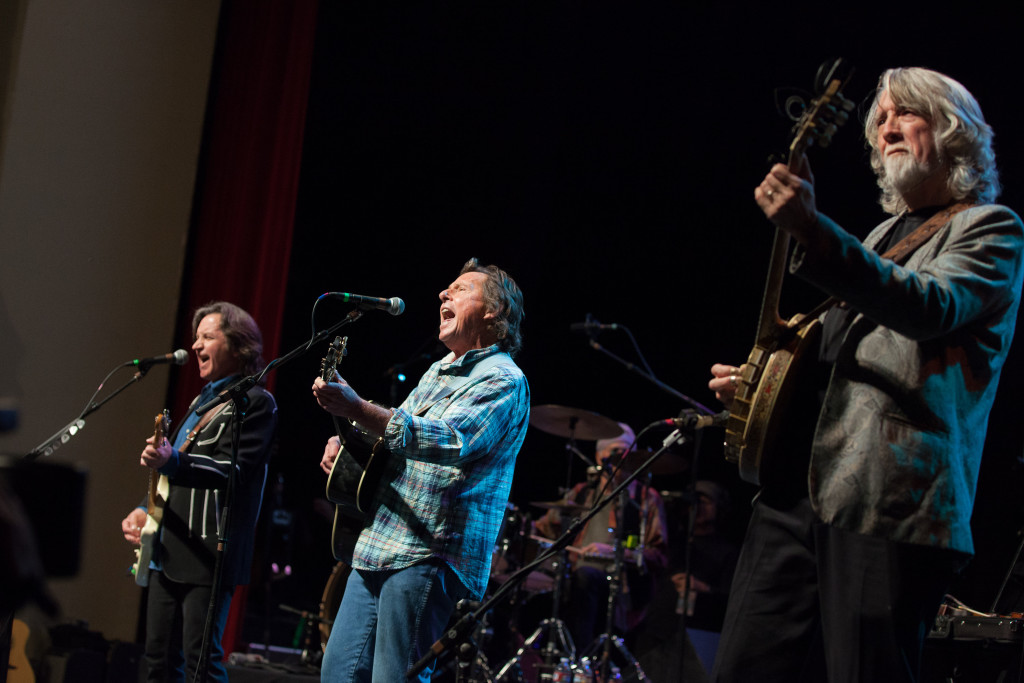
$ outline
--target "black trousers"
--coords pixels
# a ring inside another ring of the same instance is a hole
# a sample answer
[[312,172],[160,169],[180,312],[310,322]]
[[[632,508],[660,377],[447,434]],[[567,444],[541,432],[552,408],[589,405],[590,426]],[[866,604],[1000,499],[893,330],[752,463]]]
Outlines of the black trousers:
[[761,497],[756,504],[737,566],[712,680],[724,683],[905,683],[918,681],[922,645],[942,599],[965,556],[952,551],[893,542],[843,531],[818,520],[805,496],[785,503]]
[[[145,656],[147,667],[147,682],[152,683],[184,682],[193,680],[203,645],[203,637],[210,601],[212,586],[178,583],[168,579],[162,571],[154,571],[151,575],[147,601]],[[226,623],[233,591],[231,587],[224,590],[219,602],[212,630],[212,641],[210,649],[209,680],[227,682],[227,673],[222,660],[224,656],[221,640]]]

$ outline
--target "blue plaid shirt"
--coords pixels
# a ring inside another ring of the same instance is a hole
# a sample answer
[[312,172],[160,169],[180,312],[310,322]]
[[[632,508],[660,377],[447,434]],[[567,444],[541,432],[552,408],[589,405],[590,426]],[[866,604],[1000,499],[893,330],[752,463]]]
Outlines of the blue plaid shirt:
[[[391,452],[376,499],[377,506],[372,523],[361,532],[354,550],[353,567],[360,570],[399,570],[431,557],[443,559],[472,593],[481,598],[488,582],[491,558],[512,482],[515,460],[528,428],[530,391],[525,376],[511,358],[494,346],[469,352],[453,362],[450,354],[430,367],[411,394],[394,413],[383,435]],[[494,355],[491,366],[464,381],[477,363]]]

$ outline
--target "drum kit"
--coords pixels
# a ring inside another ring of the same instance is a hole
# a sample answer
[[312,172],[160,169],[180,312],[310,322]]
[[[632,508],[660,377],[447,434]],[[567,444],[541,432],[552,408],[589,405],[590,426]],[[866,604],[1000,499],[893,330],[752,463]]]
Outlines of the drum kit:
[[[618,654],[613,658],[632,672],[632,680],[647,680],[639,664],[626,648],[621,637],[612,633],[612,615],[619,591],[623,552],[617,551],[609,570],[608,618],[605,631],[593,644],[578,650],[566,624],[560,616],[570,577],[568,551],[580,549],[568,546],[552,551],[553,540],[537,534],[530,516],[514,504],[508,503],[492,557],[489,593],[504,587],[504,596],[484,618],[474,638],[481,646],[471,680],[488,683],[502,681],[525,683],[560,680],[606,681],[619,675],[610,655],[613,648]],[[576,440],[593,441],[621,436],[622,428],[616,421],[590,411],[557,405],[532,406],[529,424],[546,433],[565,439],[570,462],[574,454],[593,467],[591,459],[576,448]],[[321,646],[325,648],[350,569],[340,561],[325,586],[318,617]],[[686,471],[690,461],[678,450],[666,449],[646,470],[654,475],[675,474]],[[579,518],[591,508],[566,500],[529,502],[537,511],[558,513],[563,519]],[[635,447],[623,457],[622,468],[632,471],[647,463],[654,451]],[[505,586],[519,570],[544,559],[510,587]],[[545,617],[537,609],[547,609]],[[615,544],[621,549],[621,538]]]

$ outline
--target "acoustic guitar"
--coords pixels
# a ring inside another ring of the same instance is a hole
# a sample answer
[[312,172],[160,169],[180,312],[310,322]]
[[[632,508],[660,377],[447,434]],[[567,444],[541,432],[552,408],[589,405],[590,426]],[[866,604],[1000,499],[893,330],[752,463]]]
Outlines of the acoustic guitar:
[[[336,505],[332,535],[332,546],[335,558],[351,565],[353,551],[360,532],[368,522],[375,494],[380,481],[388,451],[383,438],[374,437],[365,431],[358,423],[334,417],[335,428],[342,446],[334,461],[326,486],[326,497]],[[321,364],[321,378],[327,382],[333,381],[337,367],[347,353],[347,337],[337,337],[331,344]]]
[[[169,494],[169,482],[167,477],[151,469],[150,473],[146,523],[140,533],[140,546],[135,551],[136,561],[131,570],[137,584],[143,587],[148,586],[150,577],[150,564],[162,520],[163,510]],[[170,426],[169,412],[165,410],[155,417],[153,443],[156,448],[169,432]]]
[[[741,479],[754,484],[762,484],[785,469],[784,455],[775,451],[780,435],[788,431],[786,409],[806,377],[805,357],[815,355],[821,332],[818,316],[823,310],[822,305],[807,315],[798,314],[786,321],[781,318],[778,307],[789,244],[789,234],[776,228],[755,344],[740,372],[736,393],[725,428],[725,458],[737,463]],[[844,66],[839,59],[826,68],[825,64],[819,72],[819,96],[813,100],[794,126],[792,140],[788,149],[788,167],[795,173],[804,152],[812,143],[822,147],[827,146],[838,127],[847,121],[854,104],[840,92],[850,78],[837,76]]]

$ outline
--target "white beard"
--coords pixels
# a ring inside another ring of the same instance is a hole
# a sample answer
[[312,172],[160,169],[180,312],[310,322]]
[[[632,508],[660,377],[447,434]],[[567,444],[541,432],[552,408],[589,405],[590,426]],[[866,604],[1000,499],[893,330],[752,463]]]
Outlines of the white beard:
[[905,154],[895,154],[884,158],[885,175],[887,182],[898,195],[905,195],[914,190],[930,177],[939,167],[919,162],[912,154]]

